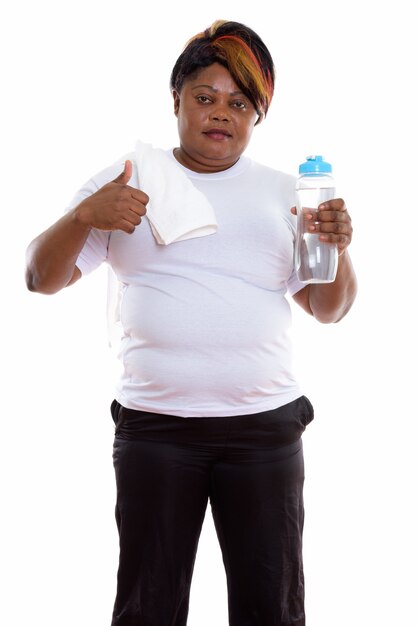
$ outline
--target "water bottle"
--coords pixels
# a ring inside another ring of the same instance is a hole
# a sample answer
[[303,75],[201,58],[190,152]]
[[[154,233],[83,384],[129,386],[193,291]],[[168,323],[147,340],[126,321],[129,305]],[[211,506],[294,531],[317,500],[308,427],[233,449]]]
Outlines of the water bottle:
[[[298,279],[304,283],[329,283],[335,280],[338,262],[338,252],[337,245],[319,240],[319,233],[309,231],[309,226],[317,222],[318,206],[325,201],[335,198],[335,184],[332,174],[332,168],[330,164],[324,161],[322,156],[308,156],[305,162],[299,166],[299,177],[296,184],[297,232],[295,251],[295,263]],[[306,219],[307,214],[313,215],[311,220]]]

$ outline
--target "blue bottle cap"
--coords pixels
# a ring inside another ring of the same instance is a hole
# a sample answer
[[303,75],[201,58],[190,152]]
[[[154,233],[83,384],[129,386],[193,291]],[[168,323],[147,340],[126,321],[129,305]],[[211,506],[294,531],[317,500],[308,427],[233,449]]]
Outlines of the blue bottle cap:
[[332,173],[332,165],[324,161],[322,156],[306,156],[306,161],[299,166],[299,174],[313,174],[311,175],[320,174],[328,174]]

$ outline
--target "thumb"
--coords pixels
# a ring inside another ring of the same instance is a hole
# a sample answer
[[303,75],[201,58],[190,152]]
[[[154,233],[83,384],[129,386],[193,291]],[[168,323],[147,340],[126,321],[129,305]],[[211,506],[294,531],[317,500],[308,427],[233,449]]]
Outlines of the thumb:
[[120,174],[115,178],[113,182],[124,185],[128,184],[129,181],[132,175],[132,163],[130,160],[126,160],[124,165],[124,169],[121,174]]

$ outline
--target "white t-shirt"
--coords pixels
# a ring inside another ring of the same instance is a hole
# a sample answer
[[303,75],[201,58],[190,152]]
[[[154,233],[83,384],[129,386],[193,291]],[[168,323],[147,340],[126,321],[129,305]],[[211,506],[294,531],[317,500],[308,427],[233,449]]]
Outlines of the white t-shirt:
[[[122,286],[121,317],[123,332],[120,349],[123,372],[117,386],[115,398],[126,408],[185,417],[209,417],[251,414],[276,408],[302,395],[291,371],[291,347],[288,335],[291,317],[286,291],[292,295],[302,288],[294,273],[293,255],[295,221],[289,210],[294,203],[294,178],[243,157],[233,167],[220,173],[198,174],[179,165],[170,151],[170,156],[213,205],[218,223],[218,233],[165,245],[157,244],[146,217],[132,234],[92,230],[76,264],[83,275],[89,273],[104,261],[110,264]],[[75,195],[70,208],[118,176],[123,169],[124,159],[96,175]],[[139,188],[134,154],[132,154],[133,174],[129,184]]]

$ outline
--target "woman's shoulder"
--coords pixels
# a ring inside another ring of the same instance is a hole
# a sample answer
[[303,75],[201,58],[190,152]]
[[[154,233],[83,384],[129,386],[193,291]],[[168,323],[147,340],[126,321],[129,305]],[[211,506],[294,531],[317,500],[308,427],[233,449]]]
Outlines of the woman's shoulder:
[[277,177],[290,180],[294,182],[297,178],[295,176],[283,170],[273,166],[251,158],[252,166],[255,168],[261,173],[262,172],[266,177],[277,178]]
[[266,186],[274,188],[274,187],[285,188],[290,190],[294,190],[297,177],[282,170],[273,167],[255,160],[251,160],[251,169],[252,173],[260,183]]

